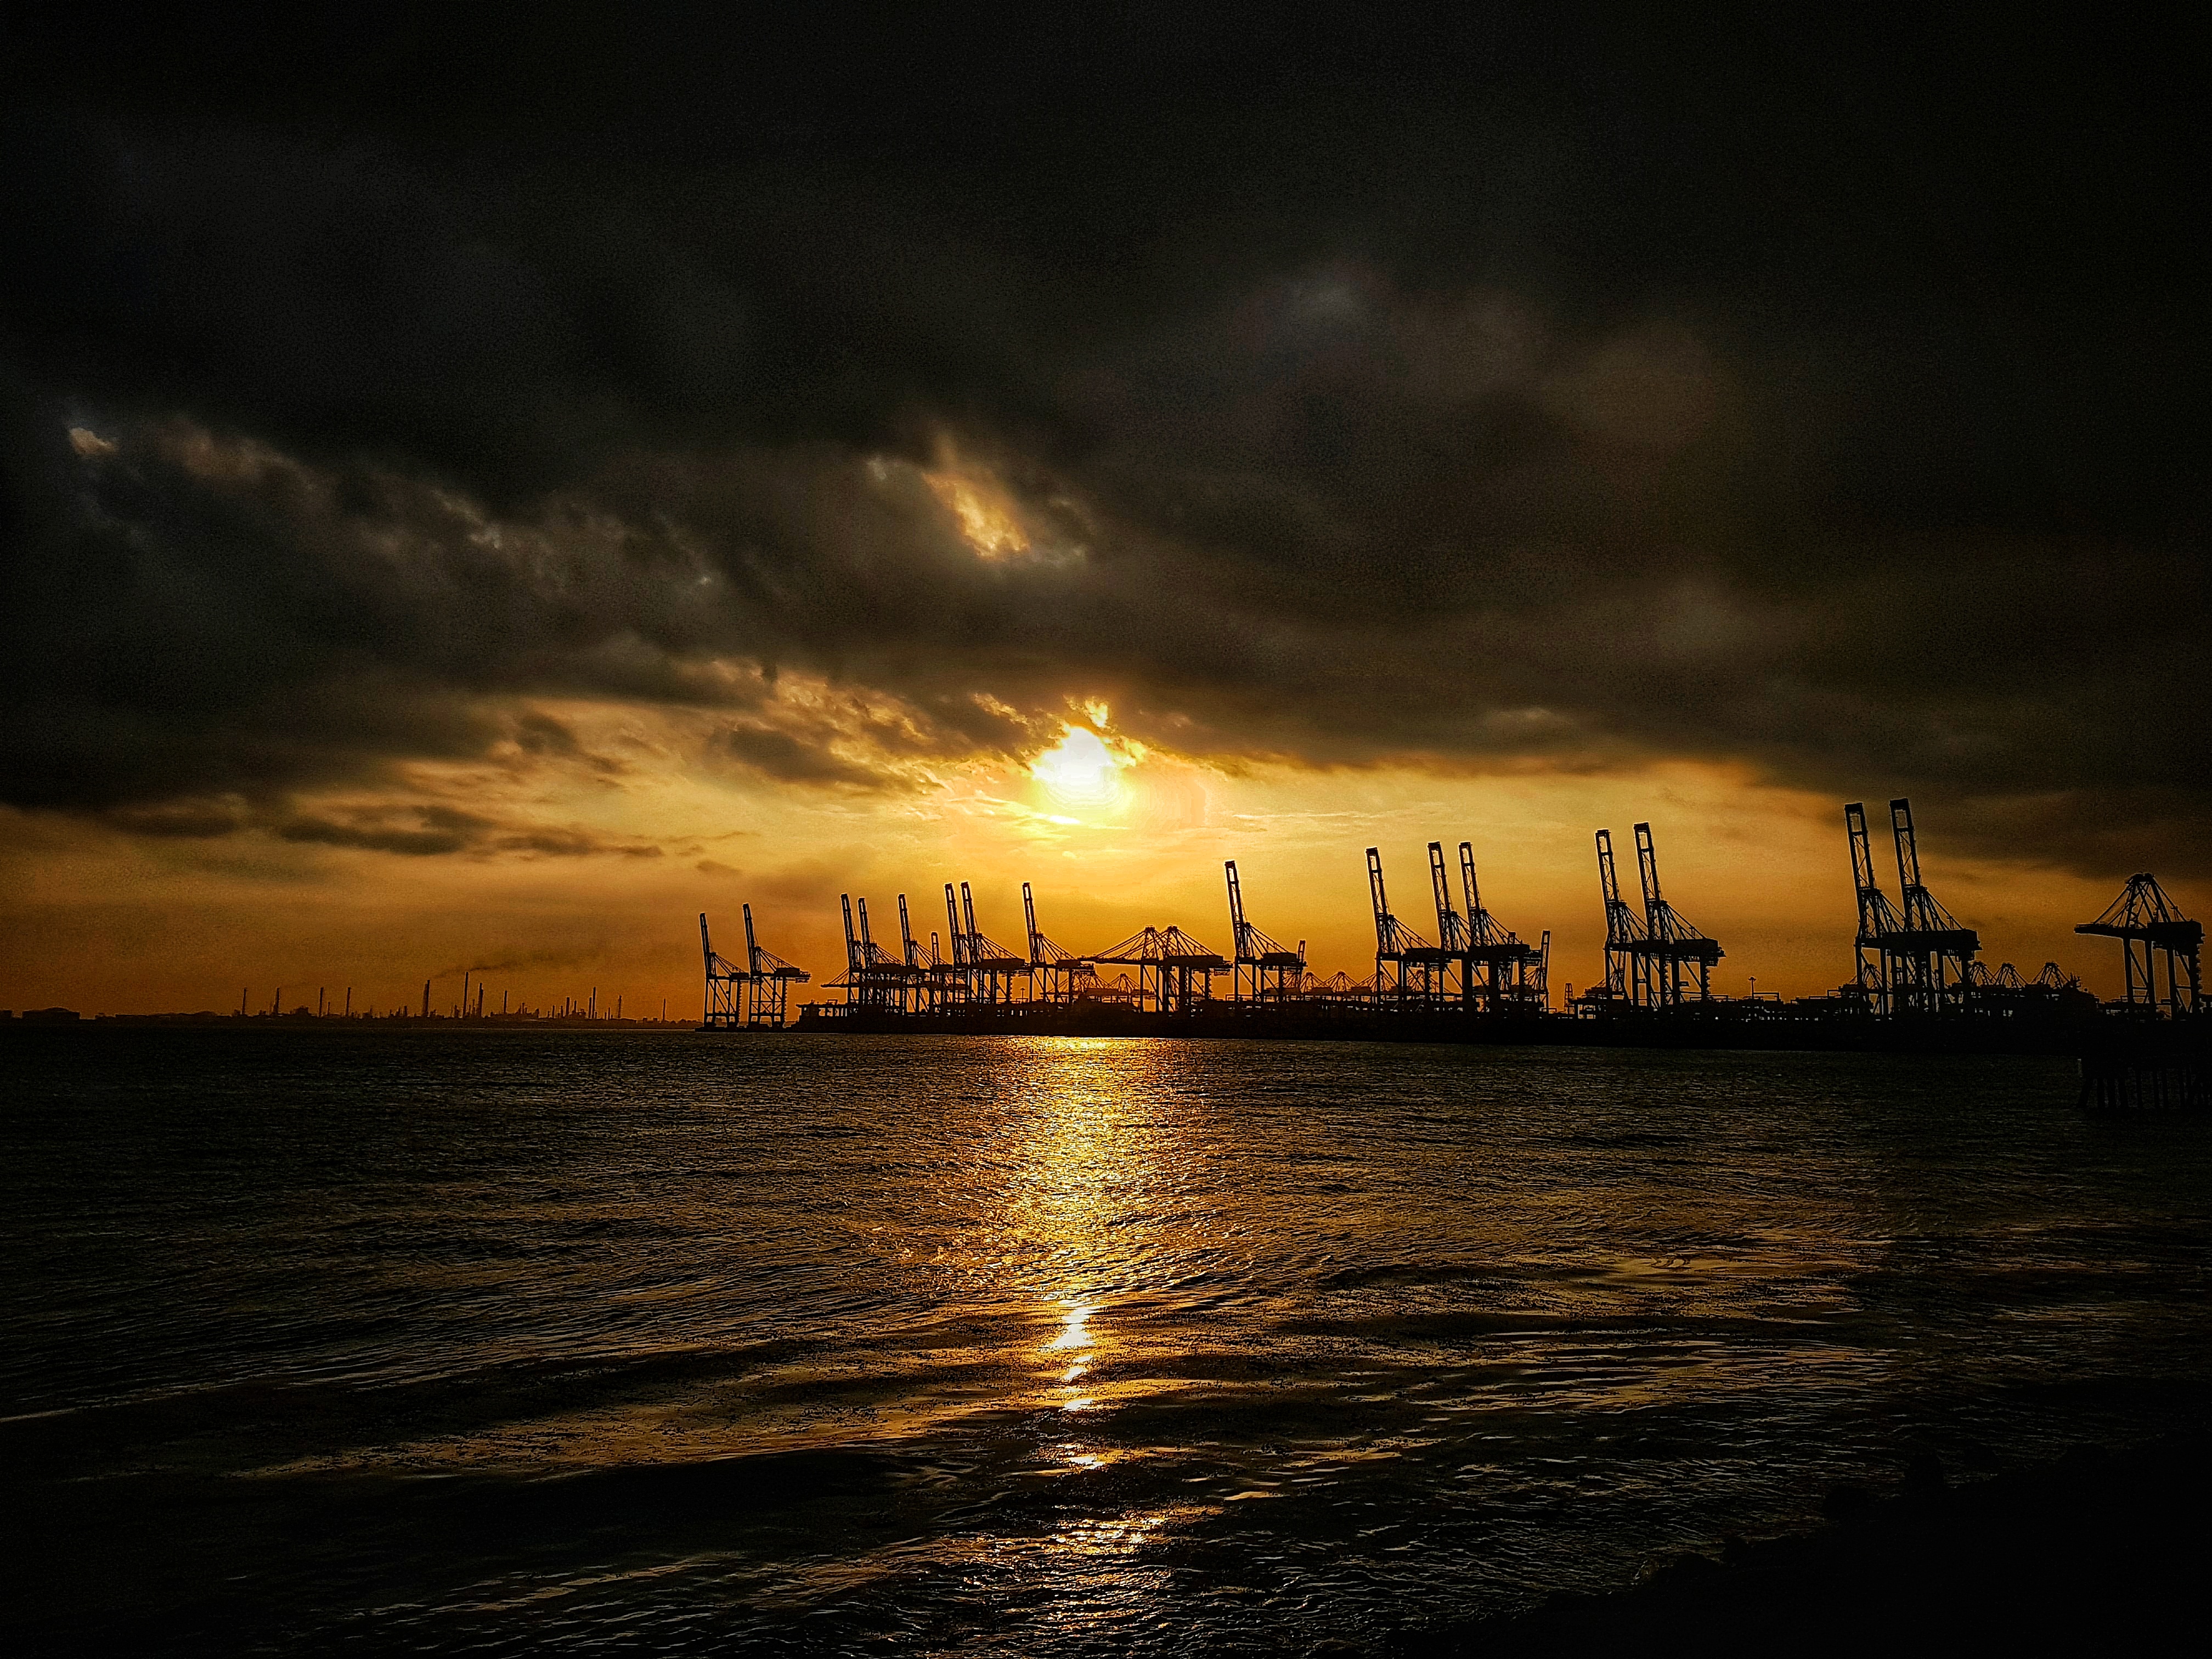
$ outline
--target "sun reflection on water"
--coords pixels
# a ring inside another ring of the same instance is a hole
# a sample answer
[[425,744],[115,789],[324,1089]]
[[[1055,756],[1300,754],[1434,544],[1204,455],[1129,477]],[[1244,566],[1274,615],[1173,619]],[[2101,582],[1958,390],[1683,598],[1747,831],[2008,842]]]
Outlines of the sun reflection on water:
[[1157,1265],[1159,1197],[1170,1183],[1163,1156],[1176,1133],[1163,1112],[1152,1065],[1133,1063],[1128,1047],[1081,1040],[1037,1043],[1027,1082],[1030,1107],[1012,1151],[1007,1216],[1012,1255],[1026,1258],[1037,1270],[1033,1285],[1047,1332],[1024,1367],[1033,1401],[1062,1417],[1083,1417],[1094,1426],[1084,1442],[1058,1448],[1058,1462],[1073,1474],[1129,1455],[1097,1444],[1117,1402],[1144,1386],[1136,1377],[1115,1376],[1130,1355],[1115,1310],[1143,1295]]

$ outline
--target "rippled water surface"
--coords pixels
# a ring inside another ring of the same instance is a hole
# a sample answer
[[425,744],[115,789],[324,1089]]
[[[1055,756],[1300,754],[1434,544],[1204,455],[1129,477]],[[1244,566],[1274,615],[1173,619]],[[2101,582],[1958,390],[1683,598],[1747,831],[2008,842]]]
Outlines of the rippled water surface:
[[301,1653],[362,1648],[1076,1654],[1296,1650],[1328,1638],[1358,1644],[1630,1579],[1654,1558],[1807,1523],[1835,1480],[1883,1480],[1928,1449],[1962,1474],[2201,1421],[2212,1364],[2212,1125],[2080,1115],[2065,1062],[1103,1040],[106,1030],[16,1034],[0,1047],[0,1229],[7,1244],[0,1398],[15,1612],[42,1640]]

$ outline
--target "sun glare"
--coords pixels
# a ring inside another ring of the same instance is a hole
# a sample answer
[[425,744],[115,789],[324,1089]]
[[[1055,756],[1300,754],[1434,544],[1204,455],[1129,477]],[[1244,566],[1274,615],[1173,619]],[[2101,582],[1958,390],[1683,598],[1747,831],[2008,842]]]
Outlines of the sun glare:
[[1066,806],[1099,808],[1111,805],[1120,798],[1120,761],[1094,732],[1084,727],[1068,726],[1061,744],[1038,758],[1030,768],[1032,776],[1043,785],[1055,803]]

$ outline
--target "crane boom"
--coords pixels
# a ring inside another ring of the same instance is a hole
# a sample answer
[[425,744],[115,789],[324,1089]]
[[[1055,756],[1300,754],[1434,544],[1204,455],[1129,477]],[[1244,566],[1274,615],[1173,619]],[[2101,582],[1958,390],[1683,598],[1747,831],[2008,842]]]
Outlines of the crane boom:
[[1602,901],[1610,923],[1614,912],[1622,906],[1609,830],[1601,828],[1595,834],[1597,856],[1600,868]]
[[1851,803],[1844,808],[1855,890],[1858,907],[1859,933],[1863,939],[1878,932],[1880,919],[1877,908],[1881,901],[1876,872],[1874,868],[1868,824],[1863,803]]
[[1450,905],[1446,867],[1441,842],[1431,842],[1427,849],[1431,878],[1432,890],[1439,932],[1438,941],[1441,947],[1447,950],[1455,948],[1461,942],[1455,938],[1459,930],[1456,925],[1460,919]]
[[967,965],[968,955],[961,929],[955,887],[948,881],[944,888],[948,925],[947,932],[951,940],[953,961],[956,967],[963,968]]
[[1911,895],[1923,887],[1917,847],[1917,838],[1908,799],[1898,799],[1889,804],[1901,886],[1907,895],[1907,914],[1911,915]]
[[1370,893],[1376,933],[1378,953],[1388,954],[1392,947],[1392,921],[1387,902],[1382,869],[1377,848],[1370,847],[1366,853],[1370,884]]
[[1663,897],[1661,890],[1656,858],[1656,848],[1649,823],[1639,823],[1633,829],[1638,853],[1639,883],[1644,902],[1647,927],[1655,938],[1659,936],[1662,927]]

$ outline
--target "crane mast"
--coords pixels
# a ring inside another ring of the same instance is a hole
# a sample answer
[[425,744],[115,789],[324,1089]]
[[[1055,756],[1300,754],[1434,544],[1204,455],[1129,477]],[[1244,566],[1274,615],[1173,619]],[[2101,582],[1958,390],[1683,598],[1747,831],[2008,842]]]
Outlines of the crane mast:
[[1616,1007],[1623,1003],[1639,1006],[1645,1000],[1645,959],[1634,950],[1643,939],[1643,925],[1621,897],[1609,829],[1599,829],[1595,835],[1606,924],[1605,960],[1606,1000]]
[[844,986],[847,1003],[853,1006],[860,1000],[861,992],[862,961],[854,926],[853,903],[849,895],[841,895],[847,964],[847,970]]
[[902,995],[902,1006],[910,1012],[918,1012],[927,997],[922,966],[918,957],[918,947],[912,931],[907,896],[902,891],[896,897],[902,942],[902,960],[907,969],[906,990]]
[[1478,941],[1486,942],[1486,915],[1480,902],[1476,870],[1470,842],[1463,842],[1459,844],[1458,852],[1466,912],[1470,930]]
[[1857,926],[1854,946],[1854,990],[1871,1011],[1886,1015],[1893,1011],[1893,979],[1888,940],[1905,928],[1905,921],[1881,891],[1871,848],[1867,817],[1863,803],[1851,803],[1844,807],[1857,912]]

